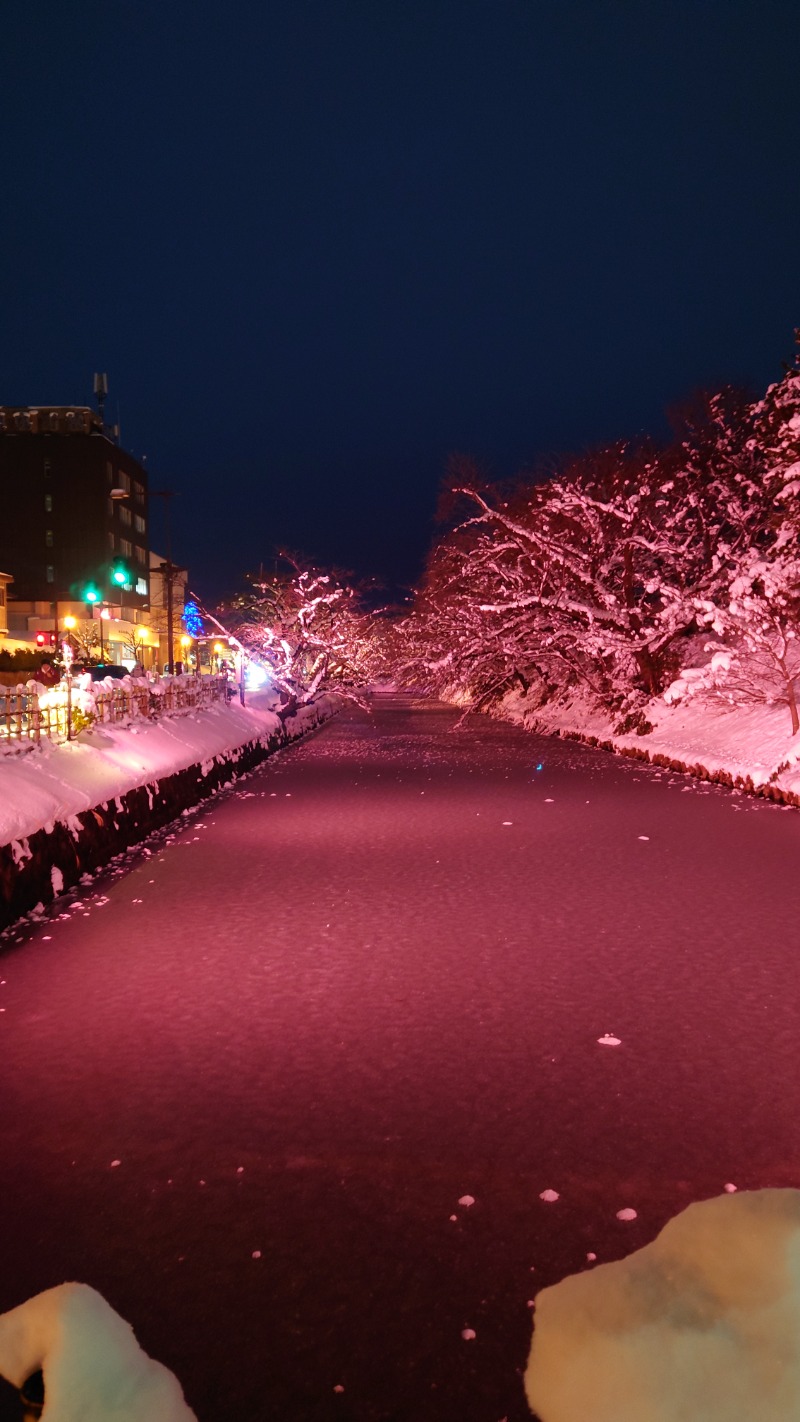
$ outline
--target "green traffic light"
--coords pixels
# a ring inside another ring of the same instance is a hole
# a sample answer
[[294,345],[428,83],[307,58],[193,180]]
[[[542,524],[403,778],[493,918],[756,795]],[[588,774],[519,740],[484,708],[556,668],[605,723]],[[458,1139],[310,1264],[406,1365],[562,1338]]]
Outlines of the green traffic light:
[[129,571],[122,565],[116,565],[112,572],[112,578],[115,583],[120,586],[125,586],[129,581]]
[[92,604],[99,602],[100,598],[100,594],[97,588],[93,585],[90,585],[85,588],[83,596],[85,602]]

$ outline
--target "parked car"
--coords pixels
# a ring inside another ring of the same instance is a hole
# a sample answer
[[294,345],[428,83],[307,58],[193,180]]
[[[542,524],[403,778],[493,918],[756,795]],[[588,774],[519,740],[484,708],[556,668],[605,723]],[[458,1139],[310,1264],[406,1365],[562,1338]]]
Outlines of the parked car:
[[117,664],[101,663],[74,662],[72,668],[73,676],[83,675],[88,672],[93,682],[101,681],[107,677],[117,680],[121,680],[129,674],[126,668]]

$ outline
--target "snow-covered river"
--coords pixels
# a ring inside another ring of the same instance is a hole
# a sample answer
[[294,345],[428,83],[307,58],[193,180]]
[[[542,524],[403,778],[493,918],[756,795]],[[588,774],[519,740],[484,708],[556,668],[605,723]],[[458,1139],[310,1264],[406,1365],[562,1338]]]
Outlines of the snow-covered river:
[[203,1422],[243,1417],[356,1422],[520,1422],[527,1416],[520,1380],[530,1338],[530,1303],[541,1284],[638,1247],[689,1201],[735,1185],[800,1184],[800,1087],[795,1064],[800,1002],[800,813],[476,717],[456,732],[454,711],[384,697],[371,716],[350,710],[94,882],[0,958],[1,1102],[0,1311],[65,1278],[93,1283],[134,1326],[145,1348],[173,1368]]

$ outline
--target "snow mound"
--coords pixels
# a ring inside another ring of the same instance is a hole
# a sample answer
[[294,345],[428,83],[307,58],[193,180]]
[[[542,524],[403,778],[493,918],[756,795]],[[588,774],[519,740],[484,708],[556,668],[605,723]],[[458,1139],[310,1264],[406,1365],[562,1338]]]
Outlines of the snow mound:
[[17,1388],[36,1370],[43,1370],[45,1385],[44,1422],[196,1422],[195,1414],[186,1405],[178,1379],[164,1366],[148,1357],[140,1348],[132,1330],[97,1291],[84,1284],[68,1283],[49,1289],[0,1316],[0,1373]]
[[709,1422],[793,1422],[800,1417],[800,1190],[771,1189],[731,1194],[693,1204],[668,1223],[653,1242],[622,1261],[601,1265],[540,1292],[536,1301],[534,1338],[525,1379],[528,1402],[543,1422]]

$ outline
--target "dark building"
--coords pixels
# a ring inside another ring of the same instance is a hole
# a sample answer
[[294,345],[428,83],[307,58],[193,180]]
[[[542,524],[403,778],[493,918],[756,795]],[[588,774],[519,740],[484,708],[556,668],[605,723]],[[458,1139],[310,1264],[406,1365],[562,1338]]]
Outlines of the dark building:
[[116,607],[119,616],[135,621],[149,605],[149,550],[146,470],[115,443],[98,415],[88,407],[35,407],[0,407],[0,566],[13,576],[13,600],[35,604],[87,604],[87,591],[94,603]]

